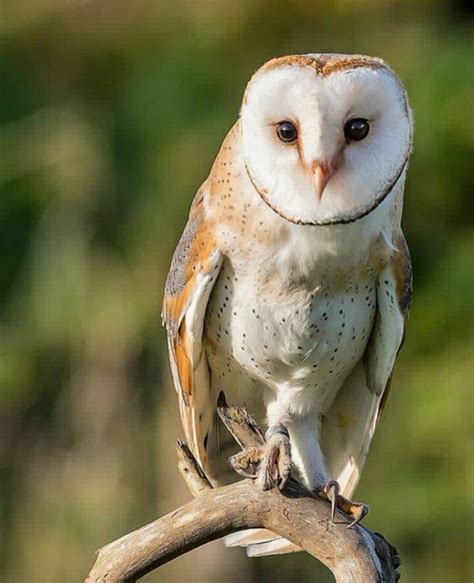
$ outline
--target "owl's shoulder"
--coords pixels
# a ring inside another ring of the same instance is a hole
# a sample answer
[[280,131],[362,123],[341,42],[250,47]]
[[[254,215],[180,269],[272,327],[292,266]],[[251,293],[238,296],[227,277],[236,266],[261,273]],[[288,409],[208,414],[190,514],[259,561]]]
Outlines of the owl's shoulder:
[[205,198],[207,190],[207,182],[205,182],[197,192],[190,208],[188,220],[174,252],[165,285],[165,296],[173,297],[182,293],[187,283],[194,277],[199,266],[203,265],[216,248],[216,239],[212,222],[208,219],[205,208]]
[[210,218],[213,222],[221,251],[227,255],[240,254],[244,251],[249,254],[262,252],[266,253],[270,247],[280,240],[288,228],[287,223],[265,204],[255,190],[249,177],[244,160],[240,119],[234,125],[227,135],[212,167],[208,180],[208,190],[206,194],[205,206]]

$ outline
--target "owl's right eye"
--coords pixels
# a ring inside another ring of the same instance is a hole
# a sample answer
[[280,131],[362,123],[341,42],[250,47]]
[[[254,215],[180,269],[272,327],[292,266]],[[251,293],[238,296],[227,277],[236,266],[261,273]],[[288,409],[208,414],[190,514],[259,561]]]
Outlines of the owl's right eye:
[[293,142],[297,139],[298,135],[297,129],[293,123],[288,121],[284,121],[279,123],[277,127],[277,134],[279,139],[284,142],[289,143]]

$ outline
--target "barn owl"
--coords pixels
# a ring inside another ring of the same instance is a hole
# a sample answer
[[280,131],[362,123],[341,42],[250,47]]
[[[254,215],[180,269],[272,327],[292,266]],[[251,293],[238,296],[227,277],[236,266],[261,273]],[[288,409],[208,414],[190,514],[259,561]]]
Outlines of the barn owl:
[[[239,118],[227,134],[208,177],[194,198],[186,227],[174,253],[165,288],[163,318],[167,331],[171,369],[178,394],[184,432],[194,453],[215,486],[233,480],[227,461],[233,449],[233,440],[216,418],[216,405],[221,394],[229,404],[244,405],[267,430],[265,447],[235,454],[231,459],[233,467],[243,474],[256,466],[256,479],[260,488],[284,487],[291,472],[311,490],[331,501],[333,518],[336,507],[344,510],[354,524],[366,515],[368,506],[350,499],[360,477],[374,431],[385,402],[397,352],[401,346],[411,295],[411,270],[408,249],[400,226],[405,178],[412,142],[412,114],[401,81],[381,59],[358,55],[312,54],[281,57],[267,62],[253,75],[245,90]],[[267,531],[258,530],[230,535],[228,544],[246,546],[249,556],[295,551],[295,546]]]

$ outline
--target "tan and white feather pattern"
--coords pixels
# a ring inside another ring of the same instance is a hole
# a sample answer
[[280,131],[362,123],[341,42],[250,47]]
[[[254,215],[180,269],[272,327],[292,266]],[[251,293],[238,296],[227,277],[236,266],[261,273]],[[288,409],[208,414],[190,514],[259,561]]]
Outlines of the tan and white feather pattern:
[[[412,118],[403,86],[393,72],[379,59],[355,55],[312,54],[277,58],[264,65],[249,81],[238,120],[227,135],[209,175],[192,204],[189,219],[175,253],[166,284],[163,315],[168,334],[170,358],[186,439],[215,485],[235,479],[226,460],[232,451],[232,441],[216,418],[216,401],[221,390],[230,404],[245,404],[260,423],[288,431],[294,469],[307,486],[318,492],[329,480],[337,480],[345,497],[351,496],[358,482],[387,392],[396,356],[402,342],[411,294],[411,267],[407,248],[400,226],[404,183],[412,139]],[[251,556],[299,550],[266,531],[254,531],[228,536],[228,543],[246,545]]]

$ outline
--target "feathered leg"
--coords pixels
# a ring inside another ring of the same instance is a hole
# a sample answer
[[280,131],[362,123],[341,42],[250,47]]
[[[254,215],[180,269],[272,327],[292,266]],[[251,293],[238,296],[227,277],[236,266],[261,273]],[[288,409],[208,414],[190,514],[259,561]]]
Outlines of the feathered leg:
[[340,488],[338,483],[330,478],[320,444],[318,420],[313,416],[309,416],[297,419],[288,425],[292,447],[292,459],[299,471],[302,480],[309,489],[331,502],[331,515],[333,522],[337,507],[352,519],[348,527],[355,525],[363,519],[369,512],[368,505],[347,499],[340,494]]

